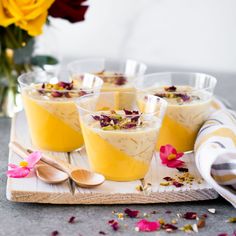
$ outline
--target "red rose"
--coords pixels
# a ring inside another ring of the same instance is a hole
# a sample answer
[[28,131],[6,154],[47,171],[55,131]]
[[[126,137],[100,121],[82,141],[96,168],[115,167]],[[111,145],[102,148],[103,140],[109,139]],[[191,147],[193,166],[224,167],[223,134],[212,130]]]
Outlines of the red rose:
[[49,15],[51,15],[53,17],[66,19],[72,23],[78,22],[84,20],[84,16],[88,8],[88,6],[84,5],[81,4],[87,0],[55,0],[55,1],[49,9]]

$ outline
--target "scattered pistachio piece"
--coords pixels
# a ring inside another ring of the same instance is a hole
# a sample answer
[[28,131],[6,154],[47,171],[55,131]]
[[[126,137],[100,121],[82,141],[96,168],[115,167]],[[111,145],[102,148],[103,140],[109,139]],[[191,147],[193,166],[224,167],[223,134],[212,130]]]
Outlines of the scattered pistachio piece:
[[177,219],[174,219],[170,222],[173,224],[177,224]]
[[236,223],[236,217],[232,217],[228,218],[226,222],[229,223]]
[[168,182],[161,182],[160,185],[163,186],[169,186],[171,184]]
[[159,220],[158,218],[159,223],[162,225],[166,224],[165,223],[164,219],[160,218]]

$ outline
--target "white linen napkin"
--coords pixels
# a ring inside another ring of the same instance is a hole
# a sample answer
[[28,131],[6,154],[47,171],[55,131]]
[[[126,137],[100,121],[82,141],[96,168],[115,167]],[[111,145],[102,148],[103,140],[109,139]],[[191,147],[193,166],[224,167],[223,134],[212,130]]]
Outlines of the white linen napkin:
[[204,124],[200,130],[197,137],[194,148],[195,154],[195,161],[198,169],[203,178],[223,197],[227,200],[236,208],[236,113],[231,110],[226,108],[223,103],[219,102],[218,100],[214,100],[213,103],[214,110],[208,119]]

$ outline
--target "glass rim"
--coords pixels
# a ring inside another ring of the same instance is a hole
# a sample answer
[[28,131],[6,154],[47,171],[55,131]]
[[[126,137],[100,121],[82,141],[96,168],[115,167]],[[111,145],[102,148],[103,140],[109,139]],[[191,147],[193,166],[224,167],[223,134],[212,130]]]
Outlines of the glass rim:
[[[68,93],[72,92],[71,93],[75,92],[74,93],[82,91],[87,92],[98,89],[102,88],[104,82],[103,81],[99,76],[93,74],[87,73],[83,73],[85,76],[85,74],[92,75],[95,79],[100,81],[101,83],[101,85],[90,88],[80,88],[82,87],[75,89],[68,90],[66,89],[60,89],[62,90],[55,89],[49,90],[51,89],[36,88],[34,87],[30,84],[24,83],[22,80],[28,76],[32,75],[33,76],[37,76],[37,73],[35,72],[26,72],[28,73],[24,73],[19,76],[18,76],[17,80],[20,85],[20,87],[30,88],[39,90],[43,89],[43,91],[48,92],[55,92]],[[41,82],[42,84],[45,83],[50,82],[48,81],[44,81],[46,82]],[[45,73],[48,79],[49,77],[50,76],[46,74],[46,71]],[[65,81],[60,81],[58,82],[62,82],[69,83]],[[36,84],[40,84],[40,82],[38,83],[34,83]]]
[[[105,112],[108,110],[103,110],[93,111],[90,109],[86,109],[79,105],[80,102],[85,99],[89,97],[95,96],[99,96],[104,94],[113,94],[117,93],[122,94],[128,94],[137,95],[140,93],[134,92],[118,92],[112,91],[110,92],[99,92],[87,94],[76,99],[76,104],[78,108],[88,113],[93,113],[100,112],[104,111]],[[148,93],[144,95],[150,97],[154,98],[158,98],[159,101],[161,105],[161,107],[163,107],[167,108],[168,102],[164,99],[158,96],[156,96]],[[140,112],[139,115],[153,115],[157,113],[159,111],[154,111],[156,112],[150,112],[146,113],[144,112]],[[139,114],[135,114],[133,115],[127,115],[130,117],[135,117]],[[121,110],[126,110],[125,108]],[[161,117],[158,118],[162,119]]]
[[[147,91],[145,90],[149,88],[152,86],[144,88],[139,85],[140,81],[145,78],[146,80],[148,77],[152,77],[156,76],[156,77],[164,75],[182,75],[180,74],[187,76],[199,76],[203,77],[203,76],[207,77],[211,79],[213,83],[213,85],[207,87],[201,88],[194,88],[193,91],[209,90],[214,90],[215,87],[217,83],[217,79],[213,76],[209,74],[205,73],[197,72],[190,72],[172,71],[166,71],[162,72],[155,72],[138,76],[138,78],[134,81],[135,87],[138,91]],[[181,78],[178,78],[178,80],[181,80]],[[186,84],[181,84],[184,85],[188,85]],[[174,83],[173,86],[175,86]],[[164,78],[163,80],[165,80]],[[177,84],[176,86],[178,86]],[[157,85],[156,87],[158,87]]]
[[[90,63],[93,61],[103,61],[104,63],[109,62],[113,62],[115,66],[116,65],[118,66],[124,63],[124,64],[128,61],[132,61],[137,63],[137,64],[142,66],[145,67],[145,71],[147,69],[147,65],[141,61],[134,59],[129,58],[117,59],[113,58],[97,57],[98,58],[94,57],[96,58],[91,58],[77,59],[72,61],[68,63],[66,67],[69,72],[72,76],[75,75],[72,71],[73,70],[73,66],[77,64],[78,63],[82,63],[86,62]],[[102,75],[102,77],[115,77],[126,76],[130,76],[127,74],[125,74],[121,72],[118,72],[114,71],[114,73],[121,73],[117,75]],[[91,73],[91,74],[95,73],[96,76],[100,77],[96,73],[101,73],[101,72],[105,71],[104,69],[103,71],[93,72],[88,72],[86,73]],[[81,72],[81,74],[85,73],[85,72]],[[79,75],[78,73],[77,75]]]

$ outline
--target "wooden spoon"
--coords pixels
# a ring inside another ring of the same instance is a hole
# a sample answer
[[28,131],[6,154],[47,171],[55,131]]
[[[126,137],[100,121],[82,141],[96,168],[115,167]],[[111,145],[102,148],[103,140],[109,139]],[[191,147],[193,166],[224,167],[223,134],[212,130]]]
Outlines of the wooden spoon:
[[37,164],[35,167],[36,173],[39,179],[40,179],[44,182],[45,182],[49,184],[58,184],[66,181],[67,179],[68,181],[69,176],[68,174],[64,172],[49,165],[45,164]]
[[[47,156],[44,153],[41,158],[41,162],[42,161],[56,168],[50,170],[57,171],[62,171],[68,174],[70,177],[78,186],[87,188],[91,188],[100,185],[105,181],[105,177],[103,175],[96,173],[83,169],[78,169],[78,167],[72,165],[65,161],[55,158]],[[22,157],[22,153],[25,157],[26,153],[27,155],[31,152],[33,152],[33,150],[27,149],[27,150],[18,143],[17,142],[13,142],[9,145],[13,150],[14,151]],[[43,174],[43,168],[42,166],[38,172],[38,173],[42,179],[46,180],[47,178],[49,182],[51,179],[52,181],[52,177],[48,177],[48,173],[51,171],[47,168],[45,168],[45,172]],[[58,176],[54,173],[53,174],[54,176]]]

